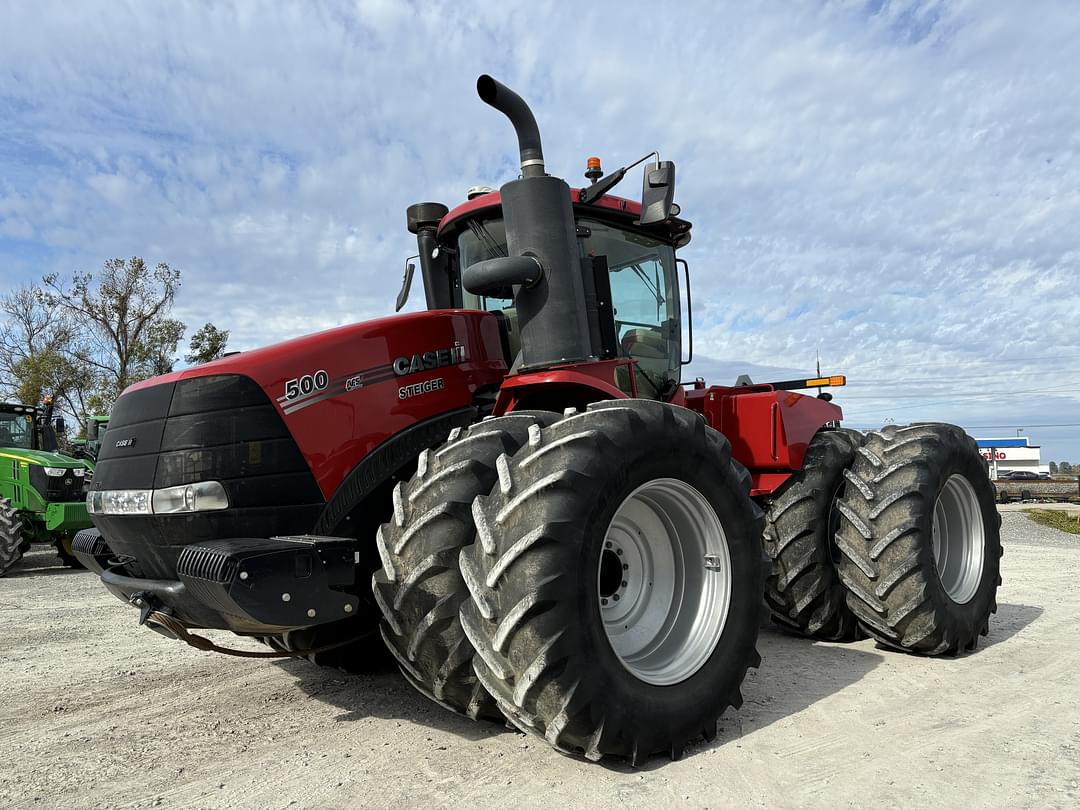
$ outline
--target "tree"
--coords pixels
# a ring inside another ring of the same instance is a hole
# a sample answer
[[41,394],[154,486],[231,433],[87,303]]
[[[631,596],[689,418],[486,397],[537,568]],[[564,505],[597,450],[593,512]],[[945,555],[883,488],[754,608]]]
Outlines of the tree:
[[1073,473],[1073,466],[1070,462],[1064,461],[1058,465],[1060,473],[1067,474]]
[[190,341],[189,353],[185,355],[185,361],[190,364],[202,364],[220,358],[224,353],[230,333],[226,330],[220,330],[209,322],[195,332]]
[[72,361],[68,349],[77,340],[78,326],[64,310],[49,306],[41,290],[32,284],[15,289],[0,299],[0,312],[4,317],[0,330],[0,379],[6,384],[0,385],[0,395],[29,404],[39,403],[46,394],[53,395],[59,409],[78,420],[98,382],[89,368]]
[[116,259],[106,261],[97,280],[90,274],[74,274],[69,285],[53,273],[42,279],[47,289],[42,297],[47,304],[65,313],[78,327],[77,339],[70,343],[67,353],[71,360],[88,367],[100,382],[96,391],[98,407],[108,408],[123,389],[135,382],[172,369],[175,353],[185,327],[183,323],[169,317],[180,280],[180,273],[162,262],[151,270],[139,256],[128,260]]
[[1051,461],[1049,464],[1049,473],[1052,475],[1056,475],[1058,472],[1058,466],[1056,462]]

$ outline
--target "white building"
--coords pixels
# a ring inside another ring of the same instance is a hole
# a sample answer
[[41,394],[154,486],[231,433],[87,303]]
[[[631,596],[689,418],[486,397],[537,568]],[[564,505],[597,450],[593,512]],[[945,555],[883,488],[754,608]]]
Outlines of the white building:
[[1031,446],[1027,437],[1009,437],[1005,438],[976,438],[982,457],[987,461],[991,477],[995,478],[1003,473],[1012,471],[1049,472],[1049,466],[1041,463],[1039,446]]

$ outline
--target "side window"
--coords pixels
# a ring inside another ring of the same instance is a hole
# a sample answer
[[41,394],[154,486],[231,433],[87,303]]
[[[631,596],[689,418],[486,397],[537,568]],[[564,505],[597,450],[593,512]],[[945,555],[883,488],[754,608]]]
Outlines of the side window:
[[678,326],[679,305],[674,263],[674,251],[671,247],[648,236],[595,221],[582,221],[589,233],[581,242],[586,255],[606,257],[620,354],[635,359],[637,372],[657,395],[669,384],[670,380],[678,381],[680,367],[680,334]]
[[[462,270],[480,261],[507,255],[505,228],[502,219],[490,219],[488,220],[468,220],[468,228],[458,237],[458,256],[459,266]],[[464,308],[491,311],[506,310],[514,306],[508,290],[506,296],[481,296],[462,290]]]

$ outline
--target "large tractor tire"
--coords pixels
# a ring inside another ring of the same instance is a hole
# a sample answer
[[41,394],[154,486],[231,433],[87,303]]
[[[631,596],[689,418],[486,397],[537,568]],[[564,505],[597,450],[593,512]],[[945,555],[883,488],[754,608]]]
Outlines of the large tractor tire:
[[849,483],[838,506],[843,518],[836,540],[842,555],[839,572],[848,592],[847,601],[864,631],[888,647],[925,655],[954,654],[975,648],[979,634],[987,635],[990,614],[996,612],[996,590],[1000,582],[1000,518],[995,507],[992,487],[976,444],[960,427],[944,424],[923,424],[871,432],[847,478]]
[[765,548],[772,565],[764,593],[774,621],[786,630],[818,639],[838,641],[852,640],[856,635],[856,621],[845,600],[845,589],[836,572],[839,554],[834,541],[840,518],[836,505],[846,482],[844,472],[850,468],[864,439],[860,432],[846,429],[825,429],[816,434],[807,449],[801,470],[790,477],[771,500],[766,511]]
[[462,624],[477,653],[472,662],[477,675],[514,726],[542,737],[561,752],[596,760],[605,755],[627,757],[634,764],[659,751],[678,759],[689,742],[715,736],[718,718],[728,706],[741,706],[740,687],[748,668],[761,663],[755,647],[763,604],[762,513],[749,498],[750,475],[731,458],[729,442],[692,411],[652,401],[620,400],[595,404],[542,429],[534,429],[525,448],[497,462],[498,482],[489,496],[478,498],[473,506],[478,541],[461,552],[461,571],[471,596],[461,609]]
[[0,498],[0,576],[2,576],[21,559],[23,552],[22,524],[17,512],[6,498]]
[[476,719],[503,720],[496,704],[480,684],[472,669],[473,648],[460,627],[459,608],[468,595],[458,567],[459,551],[475,542],[475,529],[471,509],[475,497],[488,494],[498,479],[497,460],[504,455],[512,455],[529,440],[529,429],[552,423],[558,415],[548,412],[522,412],[484,421],[453,432],[445,444],[420,456],[416,473],[410,481],[398,484],[393,492],[394,518],[380,528],[376,541],[384,566],[373,575],[373,591],[384,616],[380,628],[385,641],[407,679],[423,694],[452,710]]

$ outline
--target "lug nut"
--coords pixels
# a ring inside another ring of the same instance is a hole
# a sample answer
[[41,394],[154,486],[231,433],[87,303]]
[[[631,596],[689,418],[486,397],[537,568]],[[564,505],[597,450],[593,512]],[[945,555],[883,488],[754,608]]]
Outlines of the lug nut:
[[601,604],[603,605],[607,605],[608,603],[608,599],[606,598],[602,598],[601,600]]
[[627,587],[628,583],[625,579],[621,583],[621,587]]
[[249,577],[249,573],[245,571],[241,571],[238,577],[242,580],[247,580]]
[[623,570],[625,571],[629,569],[629,565],[626,563],[625,562],[622,566]]
[[286,593],[282,593],[281,598],[283,602],[288,602],[291,600],[291,596],[289,593],[285,592]]
[[616,549],[616,553],[620,556],[624,555],[622,549]]
[[316,616],[316,610],[314,609],[308,609],[307,614],[308,617],[313,618]]
[[607,548],[611,548],[613,544],[612,543],[611,541],[606,541],[605,543],[605,547]]
[[345,604],[344,607],[344,612],[348,613],[352,613],[353,608],[351,604]]
[[620,597],[620,595],[616,593],[616,594],[613,595],[613,598],[615,601],[619,601]]

